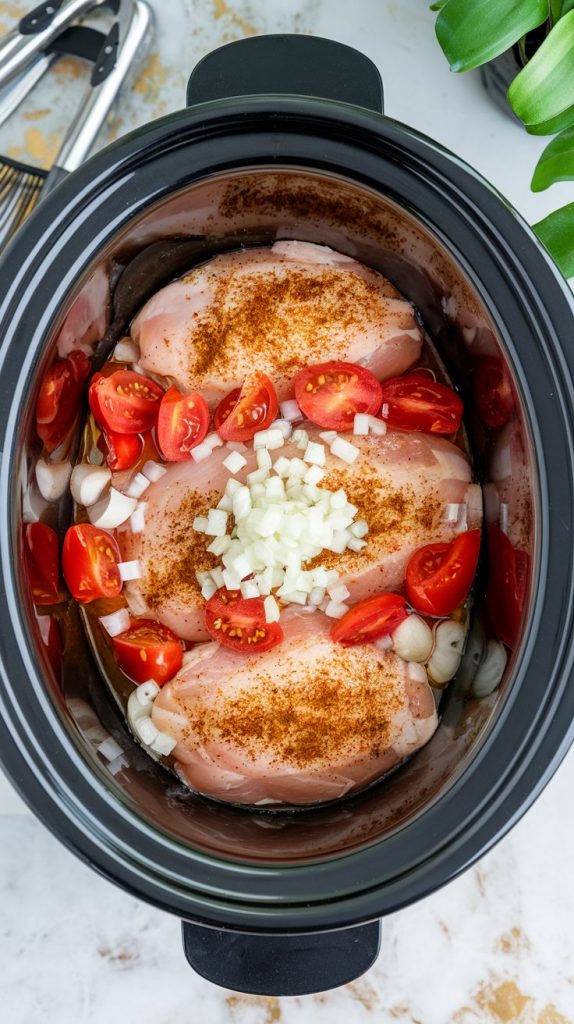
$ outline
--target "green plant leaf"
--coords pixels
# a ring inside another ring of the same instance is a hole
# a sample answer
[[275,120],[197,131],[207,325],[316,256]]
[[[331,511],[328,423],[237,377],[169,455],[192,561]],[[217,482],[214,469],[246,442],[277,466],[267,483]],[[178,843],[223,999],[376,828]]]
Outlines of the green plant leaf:
[[550,134],[569,126],[574,120],[572,109],[574,105],[574,10],[571,10],[555,25],[532,58],[512,82],[508,90],[508,98],[514,111],[532,134]]
[[556,262],[564,276],[568,278],[574,276],[574,202],[553,212],[532,227],[534,231]]
[[486,63],[502,53],[527,33],[545,22],[549,13],[547,0],[469,0],[448,0],[438,15],[435,28],[438,40],[453,71],[465,71]]
[[574,127],[571,127],[553,139],[543,152],[536,166],[532,180],[531,189],[535,192],[543,191],[558,181],[574,180]]
[[549,0],[549,10],[552,23],[554,24],[562,17],[571,10],[574,9],[574,0]]
[[438,11],[442,9],[449,0],[435,0],[430,6],[430,11]]

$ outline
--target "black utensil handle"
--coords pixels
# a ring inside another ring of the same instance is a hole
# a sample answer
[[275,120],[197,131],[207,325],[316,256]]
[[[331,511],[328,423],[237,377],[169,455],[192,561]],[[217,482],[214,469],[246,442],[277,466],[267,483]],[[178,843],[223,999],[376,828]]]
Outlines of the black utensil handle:
[[357,978],[370,968],[378,955],[380,944],[380,922],[376,921],[342,930],[298,935],[257,935],[219,930],[184,922],[182,926],[184,951],[188,962],[197,973],[214,984],[243,993],[271,996],[290,996],[311,994],[339,987]]
[[218,99],[249,95],[290,94],[319,97],[364,107],[383,113],[383,88],[380,73],[372,61],[360,52],[346,45],[319,37],[300,35],[280,34],[250,37],[223,46],[204,57],[194,69],[188,82],[187,105]]

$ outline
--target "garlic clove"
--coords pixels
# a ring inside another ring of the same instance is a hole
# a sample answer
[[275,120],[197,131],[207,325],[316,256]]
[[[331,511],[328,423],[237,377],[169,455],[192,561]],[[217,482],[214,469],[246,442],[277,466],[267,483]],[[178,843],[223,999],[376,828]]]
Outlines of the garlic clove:
[[88,508],[88,516],[92,524],[104,529],[113,529],[123,524],[133,513],[138,503],[137,499],[128,496],[111,487],[108,493],[96,503]]
[[100,498],[111,480],[112,474],[110,469],[106,466],[98,466],[80,462],[72,471],[70,481],[70,487],[75,503],[88,507],[96,503]]
[[506,666],[508,658],[507,653],[502,643],[495,640],[490,640],[487,645],[485,657],[477,671],[472,684],[472,691],[475,697],[484,697],[491,694],[501,682]]
[[466,629],[462,624],[451,619],[439,623],[435,630],[435,645],[432,655],[427,664],[427,668],[431,683],[437,685],[443,685],[454,677],[459,667],[466,637]]
[[56,501],[64,494],[68,486],[72,470],[71,463],[67,461],[63,462],[50,461],[40,458],[36,464],[35,471],[36,481],[41,495],[48,501]]
[[424,663],[430,658],[434,643],[432,631],[426,622],[416,614],[411,614],[395,629],[392,635],[392,642],[395,653],[406,661]]

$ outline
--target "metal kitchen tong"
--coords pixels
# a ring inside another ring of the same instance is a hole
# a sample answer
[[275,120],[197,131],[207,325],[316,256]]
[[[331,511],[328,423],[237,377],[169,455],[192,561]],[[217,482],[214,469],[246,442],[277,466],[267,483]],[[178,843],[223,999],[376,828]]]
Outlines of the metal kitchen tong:
[[[148,51],[153,35],[153,15],[145,0],[48,0],[23,17],[16,27],[0,40],[0,125],[4,123],[57,60],[64,54],[77,56],[93,63],[90,80],[75,117],[63,139],[53,167],[47,171],[0,156],[0,248],[3,247],[37,202],[70,172],[78,168],[91,150],[122,85]],[[116,16],[107,34],[84,26],[74,26],[75,19],[105,5]]]

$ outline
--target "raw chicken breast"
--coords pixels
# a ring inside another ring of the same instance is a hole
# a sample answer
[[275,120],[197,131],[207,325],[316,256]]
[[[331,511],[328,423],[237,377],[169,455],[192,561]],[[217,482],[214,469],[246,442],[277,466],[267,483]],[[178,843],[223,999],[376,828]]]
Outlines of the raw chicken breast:
[[407,664],[395,655],[372,645],[346,649],[332,644],[328,636],[331,622],[320,614],[289,612],[285,617],[286,642],[268,652],[247,657],[211,643],[195,648],[177,677],[160,691],[151,714],[155,725],[179,740],[173,752],[180,775],[194,790],[214,798],[238,804],[263,805],[271,803],[312,804],[338,799],[382,776],[429,741],[437,726],[435,703],[422,666]]
[[[335,490],[342,487],[370,528],[365,549],[337,554],[325,551],[314,562],[339,571],[350,592],[350,604],[383,590],[400,588],[410,554],[423,544],[454,539],[456,531],[481,525],[481,488],[470,483],[471,469],[462,451],[444,439],[427,435],[390,431],[383,437],[357,437],[352,440],[362,451],[357,461],[350,466],[328,453],[325,477],[320,486]],[[201,463],[186,462],[169,466],[163,477],[146,491],[145,531],[135,534],[124,528],[119,536],[124,559],[139,559],[142,578],[126,584],[125,592],[134,614],[156,617],[184,639],[199,641],[209,639],[204,624],[204,603],[194,572],[212,569],[220,560],[206,551],[207,537],[192,530],[193,520],[216,504],[230,475],[222,464],[229,452],[222,447]],[[255,467],[255,454],[250,450],[244,453],[248,465],[235,477],[241,481]],[[292,457],[302,453],[291,443],[271,454]],[[317,429],[309,425],[309,438],[319,440]]]
[[305,364],[337,359],[361,363],[382,379],[403,373],[420,356],[422,337],[414,318],[412,307],[384,277],[354,260],[324,246],[288,240],[266,248],[257,248],[220,255],[159,291],[144,307],[132,324],[132,336],[141,348],[141,366],[145,371],[169,377],[184,389],[199,389],[212,404],[243,382],[256,368],[269,374],[282,398],[291,393],[293,376]]

